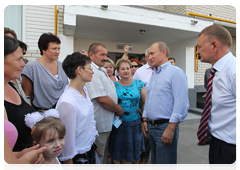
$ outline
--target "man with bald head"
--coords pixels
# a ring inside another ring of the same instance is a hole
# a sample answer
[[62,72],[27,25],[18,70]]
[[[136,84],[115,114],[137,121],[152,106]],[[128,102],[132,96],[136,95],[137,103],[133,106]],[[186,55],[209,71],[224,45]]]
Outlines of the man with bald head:
[[222,26],[218,25],[212,25],[207,27],[200,32],[199,37],[197,44],[198,49],[197,53],[201,58],[201,62],[209,63],[212,65],[208,80],[207,92],[201,121],[199,127],[198,134],[197,134],[200,144],[206,142],[207,130],[208,128],[212,136],[209,149],[209,164],[230,164],[235,162],[236,158],[236,59],[230,51],[230,48],[232,43],[232,39],[231,35],[227,29]]
[[172,66],[168,60],[169,54],[169,49],[167,45],[163,42],[155,42],[151,47],[149,51],[149,60],[150,64],[154,67],[154,73],[151,78],[148,88],[147,94],[147,98],[145,104],[143,115],[142,128],[144,135],[149,138],[151,150],[151,164],[177,164],[177,145],[179,134],[179,123],[184,121],[186,118],[189,106],[188,93],[188,89],[187,78],[184,72],[178,67]]

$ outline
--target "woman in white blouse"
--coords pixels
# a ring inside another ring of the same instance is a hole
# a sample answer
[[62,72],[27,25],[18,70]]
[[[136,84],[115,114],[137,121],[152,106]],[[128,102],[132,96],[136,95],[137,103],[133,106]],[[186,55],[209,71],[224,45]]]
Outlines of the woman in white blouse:
[[90,58],[77,52],[67,56],[63,62],[62,66],[67,76],[71,79],[71,83],[66,87],[58,102],[57,103],[56,108],[60,114],[60,118],[66,127],[66,137],[65,135],[66,142],[65,147],[62,152],[59,158],[63,163],[86,164],[95,164],[95,152],[96,148],[95,141],[98,134],[96,127],[96,122],[94,119],[94,110],[93,105],[89,97],[85,83],[91,81],[93,72],[90,64],[91,62]]

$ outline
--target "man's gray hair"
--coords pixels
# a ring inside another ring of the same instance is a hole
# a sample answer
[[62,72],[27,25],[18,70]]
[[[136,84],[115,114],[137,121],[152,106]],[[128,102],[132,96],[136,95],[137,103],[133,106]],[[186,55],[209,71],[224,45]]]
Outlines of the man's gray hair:
[[222,43],[222,44],[226,45],[230,48],[232,44],[232,37],[230,33],[227,29],[220,25],[213,25],[209,26],[205,28],[199,33],[198,37],[199,37],[203,34],[207,35],[208,36],[208,40],[211,41],[212,39],[216,39]]
[[149,55],[148,54],[148,50],[149,52],[150,46],[145,52],[145,56]]

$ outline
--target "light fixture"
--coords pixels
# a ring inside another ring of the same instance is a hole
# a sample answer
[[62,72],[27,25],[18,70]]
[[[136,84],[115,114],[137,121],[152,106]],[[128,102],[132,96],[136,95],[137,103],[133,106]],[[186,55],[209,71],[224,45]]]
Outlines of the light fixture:
[[145,34],[145,30],[140,30],[141,35],[142,34]]
[[108,5],[101,5],[101,9],[103,10],[107,10],[108,9]]
[[199,22],[197,20],[191,20],[191,25],[195,25]]

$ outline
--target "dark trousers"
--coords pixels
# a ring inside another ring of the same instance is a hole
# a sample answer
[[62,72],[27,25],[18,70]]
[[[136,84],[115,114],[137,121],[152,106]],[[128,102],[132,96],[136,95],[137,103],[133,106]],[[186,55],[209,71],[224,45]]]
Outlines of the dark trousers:
[[149,158],[150,152],[150,147],[149,138],[144,135],[143,134],[144,138],[145,148],[145,152],[142,152],[140,155],[140,160],[144,162],[147,162]]
[[93,144],[91,148],[92,149],[87,152],[83,154],[79,154],[75,156],[72,160],[73,160],[73,164],[95,164],[95,154],[96,148],[97,148],[95,144]]
[[231,164],[235,162],[236,160],[236,145],[230,144],[227,143],[218,139],[213,136],[212,136],[210,144],[209,153],[209,163],[212,164]]

